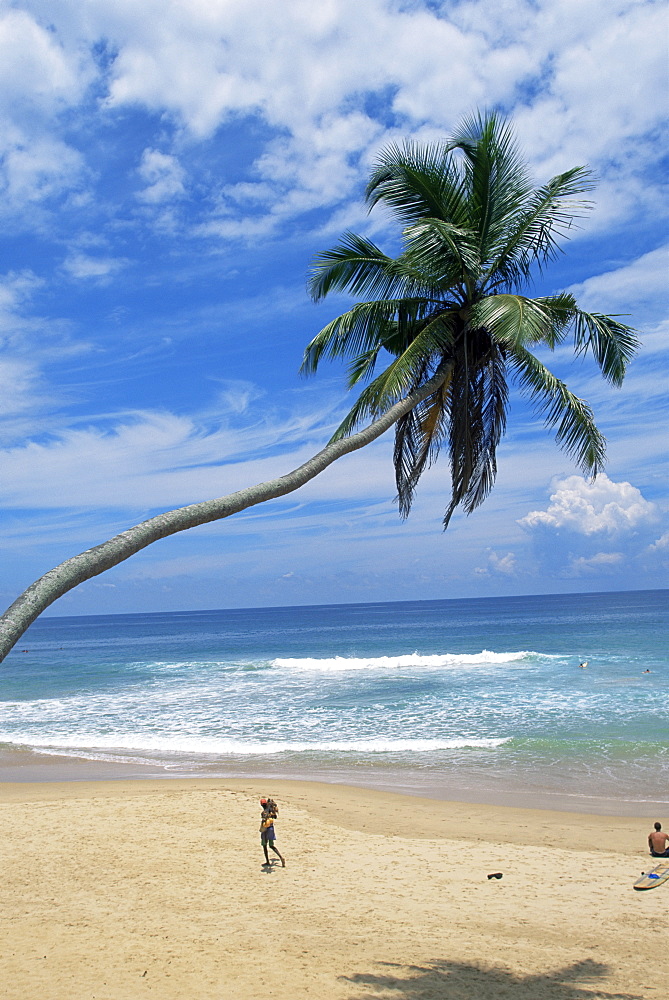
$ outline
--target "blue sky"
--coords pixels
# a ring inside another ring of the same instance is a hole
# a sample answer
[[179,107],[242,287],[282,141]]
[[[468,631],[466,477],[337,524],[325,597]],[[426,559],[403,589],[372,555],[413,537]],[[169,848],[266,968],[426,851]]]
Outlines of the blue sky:
[[297,374],[305,344],[349,302],[341,297],[314,306],[304,291],[310,260],[348,228],[368,234],[388,250],[397,245],[398,230],[383,213],[367,214],[360,197],[377,152],[392,139],[440,139],[476,107],[498,108],[511,117],[538,184],[568,167],[587,162],[599,176],[594,210],[535,291],[572,289],[585,309],[628,315],[644,343],[622,389],[607,387],[587,360],[575,362],[566,348],[544,360],[592,405],[609,443],[607,473],[589,485],[515,395],[495,490],[481,509],[440,529],[450,481],[444,460],[424,476],[411,517],[400,522],[393,499],[392,435],[341,461],[293,496],[168,539],[60,599],[49,613],[76,614],[630,589],[668,585],[666,208],[662,132],[667,96],[663,4],[649,0],[518,0],[444,2],[207,0],[61,0],[28,2],[0,4],[0,49],[2,266],[0,270],[0,526],[3,554],[0,599],[6,604],[51,566],[162,510],[221,495],[288,471],[323,446],[349,403],[338,366],[305,381]]

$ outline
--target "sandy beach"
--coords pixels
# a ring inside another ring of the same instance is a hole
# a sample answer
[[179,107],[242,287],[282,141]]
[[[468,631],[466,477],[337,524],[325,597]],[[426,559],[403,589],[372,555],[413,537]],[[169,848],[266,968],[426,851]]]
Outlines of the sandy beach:
[[[669,983],[665,936],[669,883],[643,894],[632,890],[633,880],[651,865],[644,845],[650,825],[647,818],[611,817],[434,801],[337,785],[221,779],[7,783],[0,785],[3,856],[1,980],[4,1000],[135,1000],[148,995],[166,1000],[461,1000],[624,1000],[665,997]],[[276,836],[288,866],[265,869],[258,836],[259,796],[270,793],[281,804]],[[491,872],[503,872],[503,879],[487,879]]]

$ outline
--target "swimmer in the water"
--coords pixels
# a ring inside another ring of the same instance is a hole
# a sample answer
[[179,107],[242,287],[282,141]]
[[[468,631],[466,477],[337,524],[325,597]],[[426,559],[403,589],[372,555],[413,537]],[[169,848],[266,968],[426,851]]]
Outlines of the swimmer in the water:
[[577,666],[582,669],[583,669],[587,668],[588,664],[589,661],[583,661]]

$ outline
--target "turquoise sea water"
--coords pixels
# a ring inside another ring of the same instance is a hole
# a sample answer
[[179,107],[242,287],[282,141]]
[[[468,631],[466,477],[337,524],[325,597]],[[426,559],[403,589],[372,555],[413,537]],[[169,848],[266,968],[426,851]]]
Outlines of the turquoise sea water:
[[167,775],[262,775],[344,781],[443,797],[589,809],[633,811],[643,806],[669,813],[669,591],[641,592],[44,619],[37,621],[0,667],[0,764],[39,753],[65,762],[76,757],[105,764],[108,774]]

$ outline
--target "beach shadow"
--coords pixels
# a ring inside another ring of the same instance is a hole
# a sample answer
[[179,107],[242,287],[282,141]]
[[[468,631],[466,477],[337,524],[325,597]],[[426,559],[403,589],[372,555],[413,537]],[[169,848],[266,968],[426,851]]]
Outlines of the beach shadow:
[[[349,1000],[482,1000],[486,998],[493,1000],[646,1000],[638,993],[608,992],[599,988],[597,983],[608,971],[608,966],[587,959],[564,968],[538,975],[517,975],[503,968],[484,968],[474,964],[438,960],[423,966],[408,966],[391,963],[378,963],[384,972],[377,973],[360,973],[341,978],[349,983],[362,986],[365,991]],[[592,981],[592,987],[582,985],[584,981]]]
[[281,862],[273,860],[268,865],[264,863],[261,866],[261,873],[268,874],[272,874],[276,868],[282,869]]

